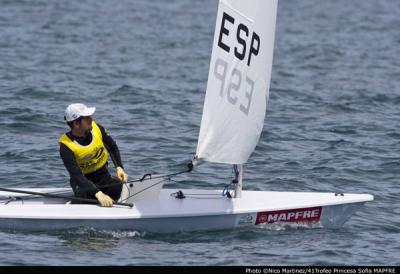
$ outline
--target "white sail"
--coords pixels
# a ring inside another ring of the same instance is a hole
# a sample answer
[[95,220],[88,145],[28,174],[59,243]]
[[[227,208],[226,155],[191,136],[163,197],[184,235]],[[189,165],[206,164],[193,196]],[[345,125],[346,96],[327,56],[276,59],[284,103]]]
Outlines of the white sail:
[[232,164],[242,164],[246,162],[257,144],[262,131],[269,91],[272,63],[277,6],[277,0],[220,0],[219,4],[209,71],[207,88],[196,155],[198,159],[213,162]]

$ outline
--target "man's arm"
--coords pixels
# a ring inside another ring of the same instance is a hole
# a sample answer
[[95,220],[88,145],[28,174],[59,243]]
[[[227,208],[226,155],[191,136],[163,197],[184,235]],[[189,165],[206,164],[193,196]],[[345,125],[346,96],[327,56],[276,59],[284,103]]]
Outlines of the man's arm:
[[69,173],[72,180],[74,180],[79,187],[81,189],[85,191],[89,194],[93,196],[99,191],[93,182],[92,182],[85,177],[76,161],[73,153],[66,145],[61,143],[60,146],[60,155],[63,161],[65,166]]
[[96,125],[98,125],[100,129],[102,134],[103,142],[105,146],[111,157],[115,167],[119,167],[123,168],[122,162],[119,150],[117,145],[115,141],[114,140],[105,129],[104,127],[98,124]]

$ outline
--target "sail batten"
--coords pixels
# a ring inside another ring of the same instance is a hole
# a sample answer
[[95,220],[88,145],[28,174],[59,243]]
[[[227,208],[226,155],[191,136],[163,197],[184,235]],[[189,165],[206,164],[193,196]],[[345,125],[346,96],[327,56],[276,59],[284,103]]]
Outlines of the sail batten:
[[271,74],[277,6],[277,0],[220,0],[218,10],[205,100],[196,154],[198,158],[204,161],[232,164],[244,164],[250,156],[258,142],[262,131],[269,92],[269,86]]

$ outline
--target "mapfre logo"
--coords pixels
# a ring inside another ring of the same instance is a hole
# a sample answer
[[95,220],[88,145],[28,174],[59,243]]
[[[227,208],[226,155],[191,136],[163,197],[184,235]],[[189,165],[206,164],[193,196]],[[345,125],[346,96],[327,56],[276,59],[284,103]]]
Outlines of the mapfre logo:
[[289,210],[271,211],[257,213],[256,223],[254,224],[268,223],[270,224],[276,222],[316,222],[320,220],[322,209],[322,207],[315,207],[311,208],[293,209]]

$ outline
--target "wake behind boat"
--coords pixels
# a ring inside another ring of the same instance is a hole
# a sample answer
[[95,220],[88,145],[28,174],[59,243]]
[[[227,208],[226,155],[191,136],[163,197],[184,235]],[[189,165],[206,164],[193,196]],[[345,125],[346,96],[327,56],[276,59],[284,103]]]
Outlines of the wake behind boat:
[[161,233],[225,229],[259,225],[291,224],[302,226],[336,228],[342,226],[363,203],[373,200],[373,196],[367,194],[320,193],[257,191],[242,190],[244,165],[257,145],[262,131],[269,92],[272,63],[277,5],[277,0],[254,0],[250,1],[230,0],[221,0],[219,4],[205,100],[196,154],[193,161],[194,167],[203,162],[233,164],[235,178],[225,190],[168,189],[162,187],[169,175],[148,177],[125,184],[120,201],[134,206],[115,205],[110,209],[91,204],[77,204],[71,203],[72,190],[66,188],[18,189],[19,193],[12,191],[0,191],[0,229],[23,230],[57,230],[86,226],[101,229],[126,229]]

